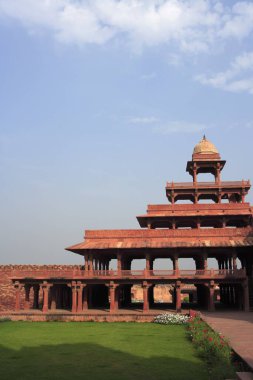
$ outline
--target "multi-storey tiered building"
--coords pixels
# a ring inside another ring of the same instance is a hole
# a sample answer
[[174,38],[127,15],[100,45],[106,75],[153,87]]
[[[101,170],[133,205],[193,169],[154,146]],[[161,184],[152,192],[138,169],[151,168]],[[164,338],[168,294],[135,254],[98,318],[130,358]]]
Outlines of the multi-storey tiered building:
[[[215,309],[214,294],[215,289],[219,289],[220,304],[248,311],[250,306],[252,286],[253,245],[252,208],[245,198],[250,188],[250,181],[239,181],[223,182],[220,177],[226,161],[222,160],[215,146],[204,137],[194,149],[192,160],[187,163],[186,171],[192,176],[193,181],[188,183],[169,182],[166,186],[166,194],[170,204],[158,205],[148,205],[147,214],[136,217],[142,229],[126,230],[86,230],[84,241],[66,249],[84,257],[84,265],[70,270],[38,270],[35,274],[30,271],[14,270],[12,274],[13,283],[16,289],[16,310],[20,310],[20,295],[23,288],[26,296],[25,308],[30,306],[33,297],[33,307],[37,308],[42,302],[42,311],[46,313],[50,309],[71,309],[73,313],[85,313],[87,309],[103,307],[108,307],[112,313],[119,308],[127,308],[131,303],[131,287],[136,284],[141,285],[143,289],[143,311],[152,308],[154,301],[154,287],[159,284],[169,284],[174,287],[174,308],[181,310],[181,291],[183,285],[194,284],[197,290],[198,305],[211,311]],[[173,263],[173,268],[154,269],[154,261],[159,258],[170,258]],[[195,270],[187,270],[178,265],[181,258],[193,258],[195,262]],[[134,259],[145,259],[146,264],[144,270],[133,270],[130,265]],[[199,173],[211,173],[214,177],[214,182],[198,182]],[[217,263],[215,270],[208,267],[209,258],[215,259]],[[110,262],[113,258],[117,260],[117,269],[110,269]],[[181,203],[189,200],[193,203]]]

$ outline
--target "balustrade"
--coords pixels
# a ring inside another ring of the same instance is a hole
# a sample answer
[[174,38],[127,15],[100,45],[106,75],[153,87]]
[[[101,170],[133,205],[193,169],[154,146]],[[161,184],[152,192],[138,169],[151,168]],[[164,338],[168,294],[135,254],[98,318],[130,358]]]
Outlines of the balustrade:
[[43,280],[48,279],[52,280],[67,279],[101,278],[105,277],[110,278],[133,278],[137,277],[144,278],[151,277],[174,278],[190,278],[203,277],[210,278],[229,277],[242,278],[246,277],[245,269],[235,269],[213,269],[181,270],[177,269],[173,270],[146,270],[148,269],[140,270],[121,270],[120,272],[117,270],[94,270],[91,272],[79,269],[70,270],[62,272],[63,271],[54,271],[44,270],[36,271],[36,273],[22,270],[14,270],[11,277],[15,280],[17,279],[22,280]]

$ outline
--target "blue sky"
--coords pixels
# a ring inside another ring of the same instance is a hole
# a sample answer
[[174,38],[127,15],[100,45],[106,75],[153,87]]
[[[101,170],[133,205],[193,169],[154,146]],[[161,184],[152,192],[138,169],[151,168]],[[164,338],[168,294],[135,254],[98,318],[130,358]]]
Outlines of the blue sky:
[[[64,251],[64,247],[82,241],[83,229],[110,228],[137,228],[136,215],[145,213],[147,203],[166,203],[164,186],[167,180],[182,181],[191,179],[185,171],[186,161],[191,158],[193,148],[204,133],[216,145],[227,164],[223,173],[223,179],[252,179],[253,95],[253,1],[226,1],[126,0],[80,1],[68,0],[0,0],[0,135],[1,215],[0,263],[81,263],[81,258]],[[248,200],[253,201],[250,193]]]

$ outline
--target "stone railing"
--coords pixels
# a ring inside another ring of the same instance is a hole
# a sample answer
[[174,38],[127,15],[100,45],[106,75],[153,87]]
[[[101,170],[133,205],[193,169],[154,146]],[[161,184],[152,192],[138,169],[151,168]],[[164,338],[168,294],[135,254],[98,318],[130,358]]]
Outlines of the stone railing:
[[12,281],[19,280],[54,280],[65,279],[71,280],[99,278],[114,279],[136,278],[145,279],[149,278],[164,279],[190,279],[203,278],[212,279],[235,278],[246,278],[246,273],[245,269],[226,269],[216,270],[212,269],[202,270],[129,270],[93,270],[87,271],[79,269],[67,270],[63,271],[57,270],[44,270],[42,269],[35,272],[30,270],[13,270],[11,274]]

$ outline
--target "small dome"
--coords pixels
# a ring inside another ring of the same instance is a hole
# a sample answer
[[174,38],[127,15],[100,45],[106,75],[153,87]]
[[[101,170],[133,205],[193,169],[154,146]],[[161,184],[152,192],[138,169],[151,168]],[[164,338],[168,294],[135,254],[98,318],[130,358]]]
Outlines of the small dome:
[[219,153],[217,149],[211,142],[206,139],[205,135],[204,135],[201,141],[196,145],[194,149],[193,154],[217,154]]

